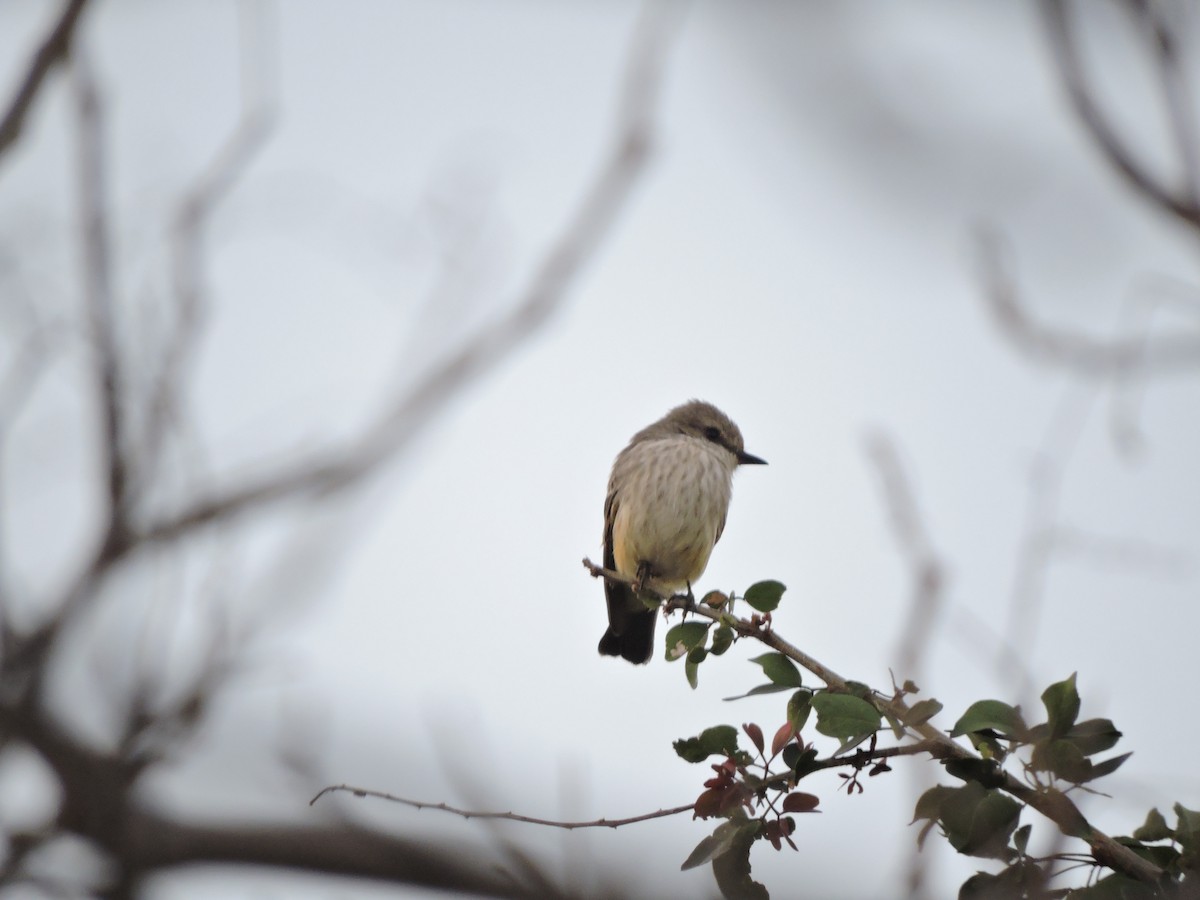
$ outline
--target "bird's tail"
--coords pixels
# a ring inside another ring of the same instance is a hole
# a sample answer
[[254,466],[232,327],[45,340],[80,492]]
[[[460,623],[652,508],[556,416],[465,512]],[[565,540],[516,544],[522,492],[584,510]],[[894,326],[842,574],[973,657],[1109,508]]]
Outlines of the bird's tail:
[[[619,656],[634,664],[643,664],[649,661],[653,653],[653,641],[658,611],[652,609],[630,610],[625,608],[619,616],[610,616],[610,624],[599,643],[598,649],[601,655]],[[619,626],[620,631],[613,630]]]

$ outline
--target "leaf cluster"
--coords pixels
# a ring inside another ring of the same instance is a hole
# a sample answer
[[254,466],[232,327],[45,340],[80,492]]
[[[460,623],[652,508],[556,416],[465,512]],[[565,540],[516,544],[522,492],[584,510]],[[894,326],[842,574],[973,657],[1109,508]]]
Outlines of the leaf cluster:
[[[1045,720],[1029,726],[1020,708],[991,698],[972,703],[948,732],[939,733],[929,724],[944,708],[935,698],[907,699],[920,691],[911,681],[884,695],[864,685],[832,678],[826,686],[807,686],[793,657],[805,661],[804,654],[773,651],[751,658],[766,680],[727,700],[788,692],[784,718],[769,741],[756,723],[715,726],[673,744],[678,756],[694,764],[718,758],[693,807],[695,818],[721,820],[714,830],[697,845],[682,866],[686,869],[709,863],[725,898],[767,898],[767,890],[751,878],[749,852],[758,840],[795,849],[796,814],[817,812],[818,795],[796,789],[800,781],[822,770],[836,768],[846,794],[863,793],[862,772],[875,776],[891,770],[886,760],[923,751],[937,757],[958,783],[931,786],[919,799],[913,821],[924,822],[916,840],[921,848],[935,828],[959,853],[1003,863],[999,872],[978,872],[961,886],[960,898],[1067,897],[1091,900],[1200,897],[1200,814],[1176,803],[1173,827],[1154,809],[1130,837],[1102,838],[1111,849],[1127,848],[1165,873],[1159,884],[1138,880],[1100,852],[1104,846],[1067,795],[1115,772],[1132,754],[1105,756],[1123,736],[1109,718],[1079,719],[1082,704],[1074,674],[1042,691]],[[776,580],[753,584],[742,598],[714,591],[701,600],[714,614],[674,626],[666,635],[667,660],[685,659],[686,680],[695,689],[701,663],[726,653],[741,633],[755,635],[767,628],[786,588]],[[1059,830],[1087,842],[1088,852],[1037,858],[1028,853],[1033,824],[1021,824],[1021,815],[1031,805],[1050,817]],[[1089,883],[1077,888],[1053,888],[1051,864],[1065,861],[1090,867]],[[839,742],[833,752],[822,758],[814,742],[803,736],[811,721],[815,732]],[[924,734],[930,747],[908,743],[880,749],[879,738],[890,730],[898,741]],[[733,605],[743,600],[757,611],[749,622],[733,618]],[[969,743],[974,752],[947,744],[946,734]],[[771,644],[789,650],[785,641]]]

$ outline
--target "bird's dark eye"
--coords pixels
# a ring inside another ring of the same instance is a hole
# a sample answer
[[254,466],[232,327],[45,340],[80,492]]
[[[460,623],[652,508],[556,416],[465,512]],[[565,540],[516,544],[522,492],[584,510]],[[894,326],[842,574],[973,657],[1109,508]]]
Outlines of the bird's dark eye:
[[719,442],[721,437],[720,429],[714,426],[709,426],[704,429],[704,435],[706,439],[715,442]]

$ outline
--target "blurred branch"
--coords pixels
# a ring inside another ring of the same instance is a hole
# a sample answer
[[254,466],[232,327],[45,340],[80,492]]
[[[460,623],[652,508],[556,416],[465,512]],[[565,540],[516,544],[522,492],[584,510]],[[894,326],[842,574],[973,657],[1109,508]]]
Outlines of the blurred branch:
[[1152,339],[1147,333],[1103,339],[1045,324],[1037,320],[1023,304],[1013,278],[1011,261],[1005,258],[1005,248],[999,236],[992,231],[980,230],[977,236],[977,256],[985,298],[997,324],[1013,344],[1037,361],[1046,362],[1090,376],[1126,377],[1132,374],[1165,374],[1200,367],[1200,333],[1171,335]]
[[[231,818],[206,824],[157,813],[137,789],[143,773],[166,760],[209,714],[213,699],[239,660],[231,654],[211,653],[195,678],[173,693],[147,682],[135,686],[112,744],[99,749],[69,728],[51,711],[45,686],[56,673],[62,640],[133,555],[190,536],[209,523],[227,522],[278,501],[344,490],[358,484],[411,442],[446,403],[505,359],[561,306],[573,283],[609,232],[646,168],[669,34],[680,7],[672,3],[648,7],[637,28],[627,63],[611,147],[569,222],[508,311],[400,388],[357,439],[297,464],[277,464],[269,474],[213,494],[194,496],[179,510],[155,513],[150,491],[173,417],[179,414],[189,362],[196,352],[206,300],[202,278],[205,227],[264,142],[274,121],[274,93],[255,66],[264,56],[252,41],[244,45],[244,110],[229,140],[182,199],[172,224],[172,277],[177,310],[159,354],[151,356],[151,390],[139,391],[129,382],[134,359],[121,332],[123,306],[114,279],[105,159],[104,108],[91,72],[77,59],[74,74],[83,284],[88,319],[96,417],[101,424],[93,450],[102,457],[105,516],[88,556],[48,606],[45,620],[27,632],[0,628],[0,741],[19,741],[35,751],[52,771],[62,797],[52,834],[81,837],[107,856],[117,880],[108,890],[109,897],[134,896],[146,875],[179,866],[204,863],[277,867],[419,885],[465,893],[507,897],[565,896],[523,850],[518,870],[465,852],[459,843],[414,841],[341,822],[312,826],[282,822],[243,826]],[[0,882],[11,884],[24,878],[20,859],[10,854]],[[64,55],[70,31],[65,25],[57,50]],[[26,375],[11,383],[18,398]]]
[[278,103],[275,76],[276,57],[267,37],[271,32],[262,21],[266,6],[257,3],[241,7],[244,18],[241,42],[242,64],[242,110],[239,120],[206,169],[184,193],[174,213],[171,228],[171,275],[176,305],[172,326],[151,377],[152,388],[140,448],[147,481],[159,464],[162,446],[172,419],[180,414],[181,385],[201,340],[206,299],[204,287],[205,231],[218,206],[226,199],[267,142],[277,123]]
[[533,891],[459,841],[436,842],[407,839],[376,830],[342,823],[327,826],[198,824],[179,821],[142,811],[133,819],[124,845],[109,849],[140,875],[199,863],[279,867],[283,869],[409,885],[478,896],[511,898],[566,897],[566,891],[547,892],[544,882]]
[[101,444],[107,481],[108,518],[106,524],[106,545],[118,546],[127,539],[129,465],[126,456],[127,450],[121,354],[117,329],[106,196],[105,149],[101,105],[92,70],[85,62],[77,60],[72,70],[78,128],[79,190],[83,256],[83,287],[90,329],[90,342],[94,353],[103,433]]
[[904,633],[898,649],[896,666],[902,677],[920,680],[919,665],[944,599],[946,575],[944,566],[932,544],[920,513],[910,477],[905,470],[894,442],[882,432],[868,436],[866,450],[878,473],[889,523],[900,551],[911,572],[912,595]]
[[1155,3],[1129,0],[1129,6],[1144,22],[1159,69],[1172,127],[1185,176],[1181,186],[1169,185],[1147,167],[1104,112],[1085,74],[1066,0],[1041,0],[1052,54],[1074,111],[1103,155],[1128,183],[1152,202],[1194,229],[1200,229],[1200,189],[1196,182],[1196,157],[1195,128],[1182,67],[1171,31],[1163,21]]
[[350,793],[359,798],[371,797],[412,807],[419,810],[433,809],[459,816],[465,819],[499,819],[571,830],[586,828],[616,828],[627,825],[676,815],[694,810],[694,803],[621,819],[601,819],[582,821],[564,821],[539,818],[508,812],[484,812],[460,809],[444,803],[434,803],[411,800],[381,791],[340,784],[325,787],[311,799],[309,805],[314,805],[324,796],[334,793]]
[[[18,733],[51,766],[62,786],[63,798],[56,824],[57,830],[85,838],[113,856],[123,888],[114,895],[133,895],[144,876],[175,867],[203,863],[265,866],[409,884],[493,897],[547,897],[544,877],[533,891],[458,842],[438,843],[405,838],[343,822],[319,826],[299,826],[284,822],[240,826],[224,822],[204,824],[159,814],[139,800],[133,788],[139,769],[121,758],[86,747],[37,709],[0,706],[0,734]],[[0,884],[19,882],[21,874],[12,867],[0,871]],[[25,840],[30,846],[51,836],[38,834]]]
[[139,531],[140,546],[177,539],[207,524],[228,521],[282,500],[345,489],[357,484],[402,450],[449,400],[498,365],[535,332],[562,303],[574,279],[599,247],[646,167],[652,140],[653,116],[661,86],[667,40],[680,8],[676,3],[650,4],[637,27],[626,70],[613,146],[565,230],[551,246],[529,284],[506,315],[431,366],[412,387],[397,395],[373,424],[347,447],[295,464],[267,476],[195,501],[181,510],[152,520]]
[[10,149],[21,135],[26,117],[52,69],[68,58],[79,17],[88,0],[68,0],[64,5],[59,17],[44,38],[31,59],[19,86],[0,122],[0,158]]
[[[886,433],[877,432],[868,436],[866,447],[868,457],[877,470],[887,518],[900,553],[909,571],[911,597],[903,632],[896,653],[896,668],[903,679],[923,680],[921,664],[928,650],[935,625],[944,605],[947,579],[945,565],[933,545],[919,508],[911,476],[906,470],[895,443]],[[908,857],[905,874],[906,896],[911,900],[929,896],[928,887],[931,856],[917,852]],[[917,782],[914,800],[924,791],[924,785]]]

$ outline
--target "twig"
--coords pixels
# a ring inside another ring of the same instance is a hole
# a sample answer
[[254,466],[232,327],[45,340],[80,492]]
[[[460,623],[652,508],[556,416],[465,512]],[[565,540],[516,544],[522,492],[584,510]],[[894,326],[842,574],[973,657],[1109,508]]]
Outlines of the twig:
[[310,807],[327,794],[346,792],[360,798],[367,797],[386,800],[419,809],[435,809],[468,819],[506,820],[571,830],[590,828],[615,828],[692,811],[694,804],[690,804],[620,819],[603,818],[585,821],[561,821],[528,816],[510,812],[485,812],[461,809],[444,803],[434,803],[412,800],[381,791],[362,788],[344,784],[323,787],[310,801]]
[[64,4],[61,14],[43,40],[31,59],[24,77],[0,122],[0,158],[5,154],[20,136],[28,113],[52,69],[68,58],[79,17],[88,0],[69,0]]

